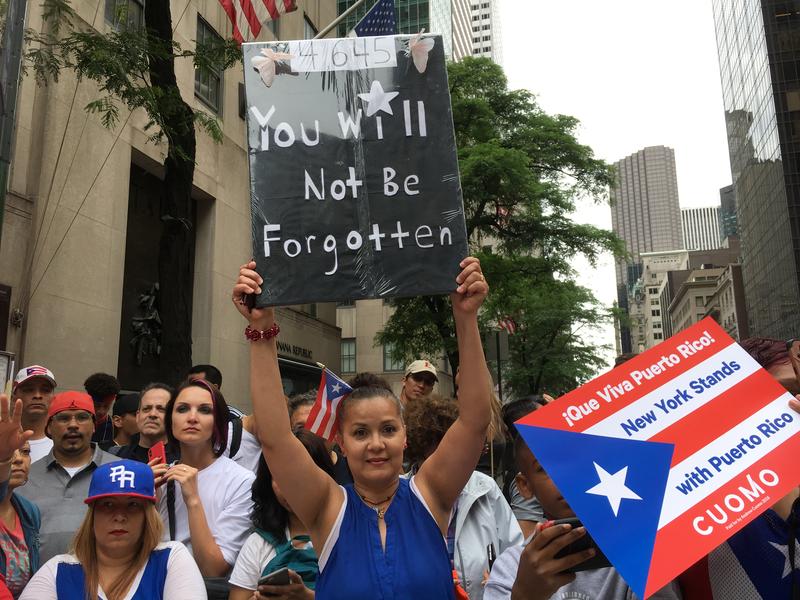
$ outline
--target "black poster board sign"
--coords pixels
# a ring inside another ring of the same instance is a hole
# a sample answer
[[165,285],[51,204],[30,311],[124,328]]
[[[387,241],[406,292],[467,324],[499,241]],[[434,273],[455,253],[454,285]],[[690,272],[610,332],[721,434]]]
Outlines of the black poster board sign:
[[466,232],[444,52],[440,36],[390,36],[244,44],[244,56],[254,258],[266,282],[264,293],[256,300],[259,306],[447,293],[454,290],[460,262],[467,254]]

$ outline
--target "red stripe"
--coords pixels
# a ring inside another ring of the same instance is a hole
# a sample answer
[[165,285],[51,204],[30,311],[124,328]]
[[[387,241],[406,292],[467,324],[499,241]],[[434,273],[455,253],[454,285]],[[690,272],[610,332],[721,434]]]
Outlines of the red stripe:
[[262,0],[240,0],[243,13],[250,27],[250,31],[251,35],[249,39],[253,40],[257,38],[261,29],[261,24],[257,15],[252,5],[252,2]]
[[223,8],[232,24],[233,28],[233,37],[240,45],[244,38],[238,28],[236,16],[236,12],[231,0],[219,0]]
[[272,20],[277,20],[280,16],[275,0],[254,0],[257,1],[262,1],[270,15]]
[[285,13],[294,12],[297,8],[295,0],[283,0],[284,10]]
[[[667,381],[687,371],[708,359],[725,348],[735,343],[715,321],[709,317],[664,342],[657,347],[662,355],[678,354],[680,361],[676,366],[668,368],[660,374],[637,385],[631,380],[630,373],[636,370],[644,371],[655,363],[653,352],[648,352],[633,359],[581,387],[559,398],[558,402],[552,403],[521,419],[519,423],[578,432],[582,432],[663,385]],[[585,416],[572,427],[568,428],[562,414],[565,408],[571,405],[582,405],[591,399],[599,401],[601,408]],[[630,380],[635,389],[615,399],[609,405],[597,395],[597,391],[602,391],[606,385],[618,386],[624,380]],[[706,330],[713,337],[714,342],[690,356],[684,357],[678,352],[677,347],[687,341],[698,340]]]
[[[800,451],[800,434],[796,434],[754,465],[658,531],[651,561],[651,569],[648,579],[645,597],[662,588],[673,579],[676,572],[682,572],[691,566],[701,556],[710,552],[777,501],[793,490],[800,479],[800,462],[796,459]],[[764,469],[769,469],[780,473],[781,478],[777,486],[771,487],[761,484],[766,493],[751,504],[747,504],[740,514],[726,509],[730,519],[726,524],[720,525],[711,520],[705,511],[717,505],[724,506],[725,496],[733,493],[747,501],[738,490],[740,486],[748,488],[747,475],[758,481],[757,475]],[[713,525],[714,531],[709,535],[700,535],[693,527],[694,517],[705,516],[702,526]],[[748,518],[736,523],[736,518],[747,511],[765,497],[770,498],[751,513]]]
[[[760,369],[725,392],[724,398],[717,398],[700,407],[679,421],[651,437],[647,441],[672,443],[676,444],[672,462],[673,466],[695,453],[785,393],[785,391],[768,372]],[[713,388],[704,393],[714,393]]]
[[325,370],[323,369],[319,386],[315,402],[310,412],[305,425],[305,428],[313,431],[312,426],[316,419],[322,409],[322,398],[325,388]]

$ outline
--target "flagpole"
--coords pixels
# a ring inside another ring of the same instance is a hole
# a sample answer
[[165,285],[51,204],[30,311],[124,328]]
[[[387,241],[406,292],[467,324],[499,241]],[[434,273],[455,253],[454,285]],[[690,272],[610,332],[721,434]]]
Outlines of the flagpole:
[[313,39],[319,39],[325,36],[335,27],[342,21],[359,7],[367,0],[357,0],[356,2],[340,15],[332,22],[326,27],[319,32]]

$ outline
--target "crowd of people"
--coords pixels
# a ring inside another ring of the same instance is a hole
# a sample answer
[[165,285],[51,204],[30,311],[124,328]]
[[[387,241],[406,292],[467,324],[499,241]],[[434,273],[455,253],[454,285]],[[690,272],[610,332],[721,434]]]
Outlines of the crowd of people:
[[[54,372],[41,365],[26,366],[15,376],[11,398],[0,394],[0,599],[118,600],[281,599],[545,600],[575,598],[625,600],[635,597],[623,578],[590,548],[564,555],[560,552],[587,534],[584,527],[556,521],[576,516],[514,427],[514,421],[552,401],[548,396],[528,396],[501,406],[494,392],[481,345],[477,316],[489,290],[478,261],[469,257],[461,263],[452,302],[460,363],[455,399],[434,393],[439,376],[433,363],[420,358],[408,364],[399,397],[382,377],[362,372],[348,382],[353,389],[338,405],[338,435],[330,442],[304,428],[316,394],[284,397],[275,339],[280,330],[272,308],[251,308],[246,296],[261,293],[264,282],[252,263],[241,266],[231,298],[248,325],[252,414],[243,414],[227,404],[222,392],[222,374],[213,365],[196,365],[177,388],[154,381],[136,394],[123,395],[114,376],[97,372],[86,379],[83,390],[56,392]],[[795,490],[654,596],[659,599],[798,598],[800,573],[775,546],[796,545],[800,502]],[[786,342],[752,338],[741,345],[793,395],[800,391]],[[800,413],[800,400],[791,401],[792,408]]]

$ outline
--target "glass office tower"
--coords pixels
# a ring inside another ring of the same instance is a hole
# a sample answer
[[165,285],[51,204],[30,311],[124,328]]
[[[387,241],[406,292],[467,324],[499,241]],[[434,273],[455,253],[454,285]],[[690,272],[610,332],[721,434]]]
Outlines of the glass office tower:
[[[427,31],[431,31],[430,22],[430,0],[395,0],[395,8],[398,33],[405,34],[417,34],[423,27]],[[372,6],[376,4],[377,0],[368,0],[337,26],[338,37],[345,37],[365,15]],[[337,13],[341,14],[355,2],[355,0],[337,0]]]
[[743,281],[751,334],[782,339],[800,334],[800,273],[798,269],[800,254],[800,69],[800,2],[768,0],[714,0],[713,4],[730,158],[738,215],[738,226],[741,243]]

